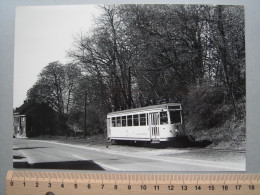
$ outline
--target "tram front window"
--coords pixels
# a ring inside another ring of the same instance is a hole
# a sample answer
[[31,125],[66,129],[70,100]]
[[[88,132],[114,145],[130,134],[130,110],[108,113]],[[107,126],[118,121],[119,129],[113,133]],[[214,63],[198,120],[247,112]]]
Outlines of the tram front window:
[[173,110],[175,111],[170,111],[170,116],[171,124],[177,123],[181,123],[181,111],[179,110]]
[[166,124],[168,124],[168,121],[167,112],[160,112],[160,123],[161,125]]

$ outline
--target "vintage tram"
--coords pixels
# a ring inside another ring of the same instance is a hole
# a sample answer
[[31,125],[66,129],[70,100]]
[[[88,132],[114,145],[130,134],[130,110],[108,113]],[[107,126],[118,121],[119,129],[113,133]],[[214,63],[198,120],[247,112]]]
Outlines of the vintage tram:
[[141,142],[158,143],[170,141],[179,136],[185,136],[184,128],[182,126],[183,122],[182,111],[182,105],[179,103],[169,103],[167,104],[156,105],[138,108],[120,111],[112,112],[107,115],[107,138],[114,143],[125,141]]

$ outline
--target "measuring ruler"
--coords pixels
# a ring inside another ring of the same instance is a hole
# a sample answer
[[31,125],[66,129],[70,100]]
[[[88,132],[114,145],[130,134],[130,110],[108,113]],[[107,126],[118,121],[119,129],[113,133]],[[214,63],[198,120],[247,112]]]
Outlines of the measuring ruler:
[[112,173],[83,173],[61,172],[13,171],[8,171],[6,179],[6,195],[88,195],[113,195],[134,194],[151,195],[155,194],[172,195],[190,195],[188,194],[197,195],[212,195],[260,195],[260,174],[142,174]]

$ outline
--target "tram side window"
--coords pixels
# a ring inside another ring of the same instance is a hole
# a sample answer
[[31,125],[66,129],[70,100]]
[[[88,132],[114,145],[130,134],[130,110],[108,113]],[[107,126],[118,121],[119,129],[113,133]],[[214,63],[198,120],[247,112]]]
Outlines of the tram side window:
[[127,118],[127,124],[128,126],[132,126],[132,115],[128,115]]
[[122,116],[122,127],[125,127],[126,125],[126,116]]
[[173,110],[175,111],[170,111],[170,114],[171,124],[177,123],[181,123],[181,111],[179,110]]
[[168,124],[168,121],[167,112],[160,112],[160,122],[161,126],[163,124]]
[[117,127],[121,127],[121,117],[117,117],[116,120],[117,118],[116,122],[117,120]]
[[115,117],[112,117],[112,127],[116,127],[116,121]]
[[139,126],[139,120],[138,115],[133,115],[133,118],[134,126]]
[[140,126],[146,126],[146,114],[140,114]]

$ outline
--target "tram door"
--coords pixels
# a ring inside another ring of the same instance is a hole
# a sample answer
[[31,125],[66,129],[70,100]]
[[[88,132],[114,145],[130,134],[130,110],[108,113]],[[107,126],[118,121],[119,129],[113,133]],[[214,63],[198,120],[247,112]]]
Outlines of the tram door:
[[149,113],[149,123],[150,135],[152,142],[154,142],[159,141],[160,137],[159,126],[159,113]]

